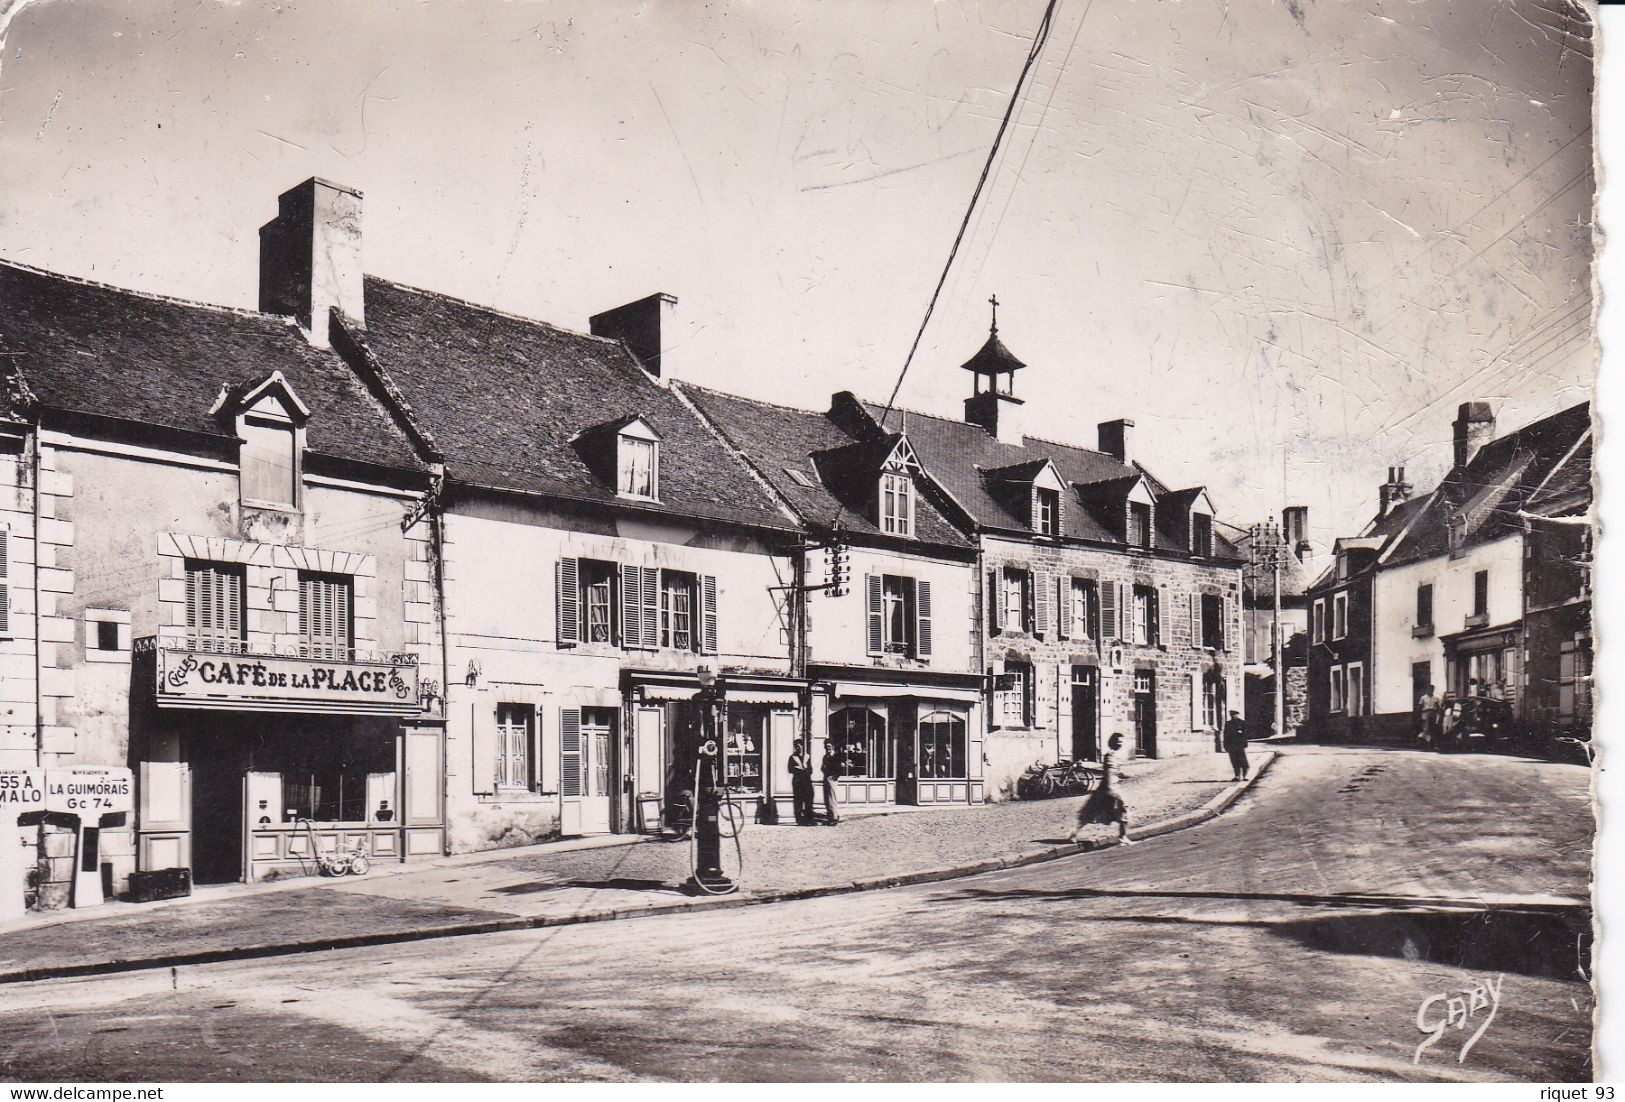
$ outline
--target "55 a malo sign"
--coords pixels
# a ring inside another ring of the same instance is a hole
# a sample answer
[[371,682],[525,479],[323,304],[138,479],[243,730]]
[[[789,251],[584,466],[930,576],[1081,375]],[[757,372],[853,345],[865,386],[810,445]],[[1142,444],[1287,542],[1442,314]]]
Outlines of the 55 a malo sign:
[[129,768],[81,766],[58,769],[33,769],[0,771],[0,812],[24,813],[30,811],[46,811],[93,817],[133,810],[132,775]]
[[315,658],[227,654],[181,649],[158,650],[156,696],[159,707],[172,707],[408,716],[419,713],[417,667],[411,663],[343,661]]

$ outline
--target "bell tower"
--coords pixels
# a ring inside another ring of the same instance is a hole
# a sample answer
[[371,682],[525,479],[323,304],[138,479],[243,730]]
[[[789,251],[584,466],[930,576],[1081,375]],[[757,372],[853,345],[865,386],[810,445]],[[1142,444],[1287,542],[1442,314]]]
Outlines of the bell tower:
[[989,337],[979,351],[961,366],[973,374],[973,394],[965,400],[965,421],[978,425],[1002,442],[1019,446],[1023,441],[1019,412],[1023,402],[1013,394],[1014,373],[1026,365],[1009,351],[999,339],[997,325],[997,299],[995,295],[990,297],[992,312]]

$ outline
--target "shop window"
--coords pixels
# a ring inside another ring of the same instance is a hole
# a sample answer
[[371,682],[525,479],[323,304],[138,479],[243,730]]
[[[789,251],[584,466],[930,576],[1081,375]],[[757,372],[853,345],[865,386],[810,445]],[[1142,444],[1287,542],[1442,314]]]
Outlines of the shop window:
[[296,427],[289,421],[274,417],[246,416],[241,421],[239,431],[242,442],[240,452],[241,496],[244,502],[290,508],[298,505],[299,455]]
[[301,656],[348,660],[352,657],[353,637],[352,627],[353,589],[351,578],[302,572],[299,577],[300,587],[299,614],[300,650]]
[[914,503],[911,478],[907,473],[887,473],[881,475],[880,488],[880,517],[882,532],[911,538],[914,528]]
[[922,779],[966,778],[966,721],[962,715],[946,711],[937,711],[922,717],[918,724],[919,748],[919,774]]
[[727,708],[727,734],[726,745],[727,759],[726,786],[731,792],[760,795],[763,790],[764,757],[769,718],[768,708],[761,705],[730,704]]
[[497,705],[496,716],[498,740],[495,784],[498,788],[532,790],[535,786],[532,757],[534,738],[535,709],[532,705],[507,703]]
[[1151,646],[1160,645],[1160,623],[1158,593],[1154,587],[1146,586],[1134,586],[1133,591],[1133,642],[1138,645]]
[[245,571],[241,565],[190,561],[186,561],[186,623],[189,647],[205,651],[238,653],[244,650],[244,605]]
[[892,779],[895,775],[895,766],[885,713],[877,708],[855,705],[834,709],[829,716],[829,736],[837,753],[845,758],[845,777],[859,779]]
[[325,724],[260,743],[253,755],[252,770],[281,774],[284,804],[290,819],[305,818],[318,822],[364,822],[368,819],[367,792],[369,775],[394,773],[396,739],[374,733],[329,728]]
[[660,646],[687,651],[695,650],[694,613],[696,585],[695,574],[662,570],[660,576]]
[[1070,582],[1069,637],[1075,639],[1098,639],[1100,630],[1099,586],[1094,580],[1072,578]]

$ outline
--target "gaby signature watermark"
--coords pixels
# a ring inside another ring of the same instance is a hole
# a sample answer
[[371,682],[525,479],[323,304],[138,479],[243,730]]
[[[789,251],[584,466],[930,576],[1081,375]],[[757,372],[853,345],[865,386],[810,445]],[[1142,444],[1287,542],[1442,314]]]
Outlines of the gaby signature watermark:
[[1468,1053],[1482,1037],[1495,1018],[1499,1007],[1505,975],[1484,979],[1462,989],[1460,994],[1443,993],[1431,995],[1420,1004],[1416,1019],[1417,1029],[1428,1035],[1416,1046],[1412,1064],[1419,1064],[1424,1052],[1443,1038],[1448,1028],[1464,1031],[1476,1020],[1478,1025],[1459,1049],[1457,1063],[1463,1063]]

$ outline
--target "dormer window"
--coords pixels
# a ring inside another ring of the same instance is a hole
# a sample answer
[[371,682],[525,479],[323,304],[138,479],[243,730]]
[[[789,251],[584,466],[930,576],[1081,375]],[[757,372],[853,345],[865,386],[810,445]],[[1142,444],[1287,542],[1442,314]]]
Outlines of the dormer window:
[[1128,541],[1131,546],[1146,549],[1151,548],[1152,516],[1152,506],[1141,502],[1130,502],[1129,509]]
[[625,426],[617,435],[617,491],[620,496],[645,500],[659,500],[659,462],[658,439],[645,423],[638,419]]
[[1055,536],[1060,535],[1060,496],[1058,492],[1051,489],[1040,488],[1035,490],[1033,527],[1040,535]]
[[300,508],[304,431],[310,412],[278,371],[258,383],[245,389],[223,388],[210,413],[231,425],[239,442],[240,497],[244,506],[288,510]]
[[1191,554],[1201,557],[1211,557],[1213,553],[1212,526],[1212,517],[1201,513],[1193,513],[1191,519]]
[[884,533],[912,538],[914,526],[914,498],[911,478],[908,474],[888,472],[881,476],[879,493],[880,511],[880,527]]

